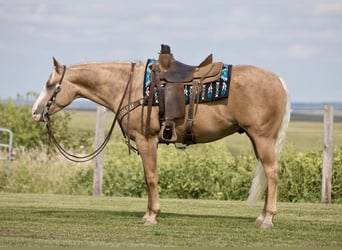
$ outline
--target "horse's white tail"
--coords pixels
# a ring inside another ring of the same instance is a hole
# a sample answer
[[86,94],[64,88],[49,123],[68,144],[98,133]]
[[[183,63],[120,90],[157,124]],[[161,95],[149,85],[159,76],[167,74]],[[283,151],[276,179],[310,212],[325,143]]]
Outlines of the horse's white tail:
[[[264,193],[267,187],[267,179],[261,162],[259,159],[256,172],[252,184],[247,201],[248,204],[255,204],[261,197]],[[285,140],[287,130],[290,120],[291,107],[289,91],[288,90],[287,85],[281,77],[280,80],[285,91],[287,95],[287,99],[286,108],[280,128],[277,135],[275,151],[278,157],[280,153]]]

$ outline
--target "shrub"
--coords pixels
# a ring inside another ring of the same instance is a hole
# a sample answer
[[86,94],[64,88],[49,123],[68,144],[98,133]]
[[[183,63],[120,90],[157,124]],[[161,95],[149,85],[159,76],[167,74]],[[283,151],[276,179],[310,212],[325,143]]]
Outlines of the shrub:
[[[279,194],[278,196],[280,201],[286,201],[295,202],[299,201],[312,202],[319,202],[321,195],[322,151],[313,152],[309,152],[305,154],[299,153],[292,149],[287,149],[282,156],[280,160],[281,164],[281,171],[279,187]],[[332,178],[332,199],[336,202],[341,201],[342,193],[342,186],[341,182],[342,174],[342,148],[335,149],[334,156]]]
[[[26,149],[43,148],[43,147],[48,148],[48,153],[50,150],[54,151],[55,147],[45,147],[51,144],[50,143],[44,123],[38,123],[32,120],[31,115],[31,106],[25,105],[16,105],[11,99],[4,102],[0,101],[0,127],[9,128],[13,133],[13,147],[25,147]],[[89,135],[89,131],[79,131],[74,129],[70,129],[68,125],[70,121],[70,114],[66,112],[59,112],[52,117],[51,124],[56,137],[59,141],[63,142],[63,146],[67,148],[75,148],[79,145],[83,145],[87,147],[91,146],[88,139]],[[8,138],[4,138],[5,134],[1,134],[0,141],[8,141]]]
[[[27,150],[23,147],[17,148],[17,157],[21,160],[16,160],[7,163],[4,161],[0,161],[0,191],[22,193],[43,193],[66,194],[72,194],[72,182],[85,167],[90,165],[71,163],[73,162],[68,162],[59,154],[47,154],[40,149],[35,149]],[[77,194],[83,194],[80,189]]]
[[[192,198],[245,200],[253,178],[256,161],[253,156],[241,156],[218,158],[208,157],[208,155],[198,155],[169,152],[169,155],[161,154],[159,158],[159,186],[160,196],[166,198]],[[279,187],[279,200],[284,201],[297,202],[301,201],[314,202],[319,202],[321,193],[321,180],[322,152],[310,152],[305,154],[299,153],[290,148],[285,151],[280,160],[281,168]],[[103,191],[105,195],[126,196],[135,196],[140,197],[146,194],[142,167],[139,157],[135,156],[127,156],[124,151],[124,154],[106,160],[104,174],[104,186]],[[336,149],[334,159],[332,196],[333,202],[340,202],[342,195],[342,186],[340,181],[342,173],[342,149]],[[79,176],[87,176],[85,186],[91,186],[92,180],[92,169],[88,169],[85,174]]]
[[194,198],[217,199],[236,199],[241,200],[245,199],[250,185],[249,181],[253,175],[252,170],[251,162],[255,163],[253,158],[244,156],[234,158],[230,157],[219,159],[210,158],[206,156],[201,156],[185,155],[185,157],[179,158],[172,158],[173,160],[166,164],[161,164],[159,172],[159,183],[161,195],[163,197],[180,198]]
[[[47,143],[46,131],[44,134],[45,127],[33,121],[31,117],[31,112],[29,107],[25,105],[15,105],[12,100],[8,100],[7,103],[0,102],[0,127],[8,128],[14,133],[13,142],[14,147],[22,146],[26,148],[33,148],[38,147],[40,148]],[[5,139],[1,137],[2,141]]]
[[[253,178],[256,161],[253,156],[231,156],[219,158],[211,157],[205,154],[196,155],[183,153],[175,151],[168,155],[162,153],[159,158],[159,189],[161,198],[180,198],[245,200]],[[86,164],[78,164],[67,162],[60,154],[53,154],[49,156],[40,150],[28,150],[22,148],[19,151],[20,161],[13,161],[8,167],[1,162],[0,169],[0,191],[17,192],[61,193],[70,194],[92,194],[93,166],[91,162]],[[299,153],[292,149],[286,149],[280,160],[281,168],[278,201],[297,202],[320,202],[322,152]],[[122,144],[121,148],[109,148],[105,158],[103,180],[103,194],[109,196],[127,196],[142,197],[146,196],[146,189],[140,157],[136,155],[128,156],[126,147]],[[335,149],[332,182],[332,200],[336,203],[342,203],[342,189],[342,148]]]

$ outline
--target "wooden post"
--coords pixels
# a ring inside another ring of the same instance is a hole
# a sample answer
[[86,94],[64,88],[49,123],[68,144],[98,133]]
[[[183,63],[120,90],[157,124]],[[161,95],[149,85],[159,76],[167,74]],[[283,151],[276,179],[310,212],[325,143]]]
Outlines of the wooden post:
[[333,153],[333,105],[324,105],[324,122],[323,151],[323,157],[322,172],[322,176],[321,203],[331,203],[331,183],[332,175]]
[[[93,196],[100,196],[102,193],[102,188],[103,170],[104,150],[99,154],[99,155],[95,157],[94,165],[93,182]],[[96,149],[100,146],[104,139],[105,119],[105,114],[106,108],[102,106],[98,106],[97,109],[96,119],[95,140],[95,149]]]

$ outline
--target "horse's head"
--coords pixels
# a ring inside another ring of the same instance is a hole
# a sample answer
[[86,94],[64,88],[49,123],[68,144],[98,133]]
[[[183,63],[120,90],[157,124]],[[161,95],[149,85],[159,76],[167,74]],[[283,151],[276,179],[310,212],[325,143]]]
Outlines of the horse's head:
[[50,115],[55,113],[71,103],[75,97],[75,91],[72,91],[72,84],[67,79],[67,72],[66,66],[62,66],[54,57],[53,59],[54,69],[43,88],[43,89],[32,108],[32,116],[34,120],[39,121],[44,121],[46,115]]

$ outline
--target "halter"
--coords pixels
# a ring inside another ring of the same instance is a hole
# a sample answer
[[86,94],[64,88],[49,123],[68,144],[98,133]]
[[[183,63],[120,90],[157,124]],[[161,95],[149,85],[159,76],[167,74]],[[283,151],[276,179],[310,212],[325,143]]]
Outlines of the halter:
[[[63,66],[63,70],[61,78],[59,82],[56,86],[55,90],[52,96],[46,105],[46,111],[43,115],[44,120],[50,140],[56,147],[61,154],[66,158],[71,161],[76,162],[85,162],[91,160],[101,153],[107,144],[112,134],[116,122],[120,117],[120,112],[122,105],[127,93],[129,88],[132,84],[133,75],[134,73],[135,63],[131,63],[131,70],[129,78],[122,97],[116,113],[115,114],[112,124],[108,133],[106,137],[103,142],[96,150],[89,154],[84,156],[78,156],[70,153],[65,150],[58,142],[55,137],[51,126],[50,117],[48,113],[49,109],[56,99],[57,94],[61,91],[61,87],[64,77],[66,69],[65,65]],[[130,144],[128,139],[129,150],[134,148]],[[127,136],[124,134],[125,138]],[[130,91],[131,93],[131,88]]]

